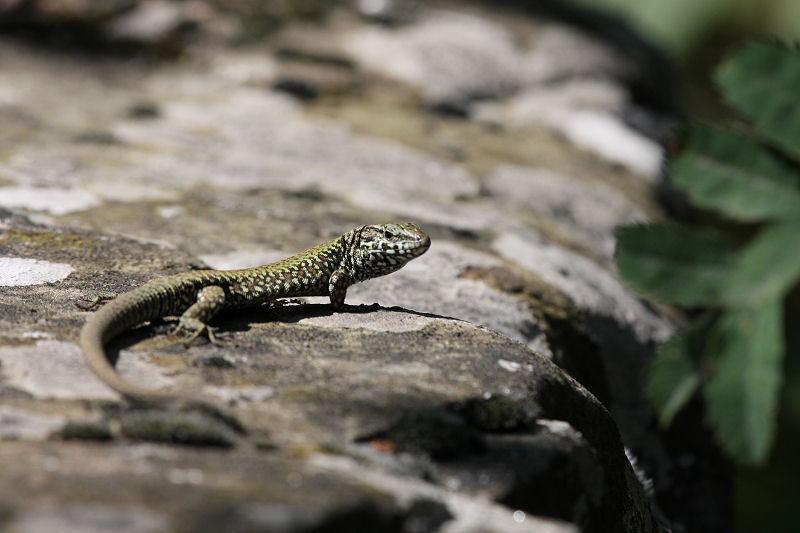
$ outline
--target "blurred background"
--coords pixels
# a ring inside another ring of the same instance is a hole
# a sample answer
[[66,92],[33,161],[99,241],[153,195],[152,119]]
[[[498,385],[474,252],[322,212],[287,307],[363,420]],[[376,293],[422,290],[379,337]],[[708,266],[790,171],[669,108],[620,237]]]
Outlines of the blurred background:
[[664,1],[660,0],[576,0],[582,4],[618,16],[656,46],[667,54],[680,73],[678,79],[682,92],[681,97],[689,115],[695,119],[718,118],[723,109],[710,81],[710,72],[731,47],[749,38],[757,37],[782,40],[787,43],[796,42],[800,35],[800,2],[792,0],[711,0],[700,2],[689,0]]
[[[627,76],[637,105],[653,111],[647,120],[632,114],[626,119],[659,145],[669,146],[675,126],[690,121],[725,121],[732,117],[712,81],[712,71],[729,52],[748,39],[755,38],[795,43],[800,39],[800,0],[559,0],[444,2],[425,2],[378,0],[331,1],[321,0],[174,0],[0,0],[0,32],[10,38],[82,57],[103,56],[103,60],[158,65],[160,69],[176,66],[197,50],[249,47],[268,41],[279,58],[317,63],[329,71],[308,74],[300,69],[281,77],[271,88],[289,93],[302,102],[324,101],[320,114],[326,116],[326,106],[350,90],[358,97],[360,88],[345,72],[353,65],[334,54],[323,58],[318,41],[305,59],[302,30],[286,38],[287,25],[323,25],[333,10],[345,6],[380,27],[414,26],[416,10],[433,6],[452,11],[491,14],[495,9],[533,18],[543,17],[576,27],[602,41],[635,65],[636,75]],[[800,463],[793,447],[800,437],[800,429],[791,420],[781,420],[776,446],[765,466],[736,468],[734,487],[735,531],[791,532],[800,530],[796,506],[800,499],[797,479]],[[479,116],[482,112],[453,98],[425,100],[430,112],[453,117]],[[145,101],[127,110],[130,116],[145,118],[158,115],[159,108]],[[83,141],[99,144],[116,142],[102,132],[87,130]],[[454,162],[462,158],[457,141],[442,149]],[[14,75],[9,71],[0,54],[0,77]],[[359,127],[380,131],[382,126],[369,126],[350,116]],[[0,130],[15,118],[0,114]],[[797,399],[799,392],[787,389],[783,395]],[[797,315],[789,312],[787,322],[789,330]],[[524,41],[524,30],[516,29],[515,37]],[[0,143],[10,134],[0,132]],[[492,35],[481,37],[492,43]]]
[[661,1],[657,0],[577,0],[583,4],[618,15],[680,63],[690,62],[694,56],[708,47],[754,35],[770,36],[790,42],[798,37],[800,14],[800,4],[791,0],[711,0],[703,2],[694,2],[690,0]]
[[[739,44],[753,38],[779,41],[795,46],[800,42],[800,2],[793,0],[712,0],[700,2],[689,0],[577,0],[582,4],[618,16],[666,54],[676,69],[679,102],[685,112],[685,121],[723,121],[731,117],[712,81],[712,73],[723,57]],[[790,472],[800,471],[800,464],[794,451],[800,435],[796,417],[783,412],[776,445],[766,466],[760,468],[738,467],[735,486],[736,531],[793,531],[800,527],[800,518],[793,502],[800,501],[800,491]],[[791,333],[798,329],[798,300],[795,288],[786,322],[787,333],[795,339],[789,346],[798,346],[796,334]],[[784,405],[794,405],[793,412],[798,413],[797,379],[785,380],[793,389],[784,390]],[[796,350],[789,353],[788,372],[796,373],[798,354]]]

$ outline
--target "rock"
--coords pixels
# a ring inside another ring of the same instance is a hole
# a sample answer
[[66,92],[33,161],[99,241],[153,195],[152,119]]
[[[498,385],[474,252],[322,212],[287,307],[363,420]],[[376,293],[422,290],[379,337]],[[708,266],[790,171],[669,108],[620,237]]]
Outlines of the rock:
[[127,110],[127,114],[130,118],[139,119],[154,119],[159,117],[161,113],[157,105],[151,102],[140,102],[135,104],[134,104]]
[[25,410],[17,409],[7,406],[0,406],[0,438],[7,440],[42,440],[47,438],[62,426],[65,422],[65,417],[37,413]]
[[161,0],[151,0],[146,2],[138,2],[136,8],[125,14],[116,18],[108,27],[107,31],[112,39],[128,40],[146,43],[153,43],[166,40],[176,31],[182,22],[180,8],[174,3]]
[[312,84],[302,79],[287,77],[278,79],[273,86],[273,90],[284,92],[292,95],[298,98],[298,99],[308,101],[316,99],[319,95],[318,89]]
[[142,510],[133,510],[119,507],[88,505],[72,505],[61,509],[44,509],[30,510],[21,514],[11,521],[9,532],[22,533],[58,530],[63,531],[79,531],[90,533],[106,531],[111,528],[122,533],[140,533],[157,531],[165,527],[167,521],[163,515]]
[[76,189],[22,186],[14,187],[0,187],[0,206],[8,208],[23,208],[34,211],[46,211],[54,215],[63,215],[71,212],[84,210],[98,204],[98,198],[93,194]]
[[91,24],[117,16],[131,9],[137,4],[137,0],[73,0],[66,2],[39,1],[31,2],[11,0],[13,1],[0,3],[0,13],[6,12],[3,16],[31,21],[37,20],[52,24],[76,23]]
[[3,29],[34,37],[57,48],[81,48],[96,53],[111,55],[134,51],[165,55],[181,53],[191,39],[202,35],[208,40],[231,41],[241,37],[243,32],[238,17],[245,17],[245,13],[232,13],[217,9],[213,2],[198,0],[183,2],[171,2],[164,0],[72,0],[68,1],[29,1],[0,3],[0,25]]
[[[316,442],[345,455],[362,454],[363,441],[391,441],[394,457],[388,457],[383,476],[420,476],[420,488],[413,494],[432,496],[426,477],[469,480],[474,460],[491,464],[497,478],[507,478],[512,471],[492,451],[490,435],[498,431],[538,434],[537,417],[565,417],[570,424],[572,419],[598,457],[609,458],[590,467],[605,471],[595,514],[569,513],[564,509],[582,508],[577,503],[558,510],[559,517],[585,525],[606,524],[613,529],[622,526],[620,519],[638,524],[636,530],[648,531],[645,500],[619,478],[608,471],[623,472],[628,466],[612,421],[597,401],[568,379],[558,368],[517,342],[468,323],[403,310],[378,312],[385,317],[372,323],[370,308],[355,314],[331,314],[327,307],[314,304],[273,309],[271,324],[247,314],[226,319],[227,327],[242,331],[234,347],[198,345],[191,348],[192,356],[204,358],[219,353],[235,363],[230,367],[187,365],[187,349],[145,341],[149,369],[171,369],[181,375],[162,385],[174,390],[205,388],[210,396],[227,387],[256,390],[269,384],[269,393],[233,403],[250,432],[270,432],[281,450]],[[23,391],[37,398],[109,398],[85,385],[93,381],[81,363],[75,346],[61,341],[39,341],[34,344],[4,348],[0,354],[7,389]],[[120,439],[216,446],[232,446],[227,431],[191,414],[183,418],[156,410],[119,413]],[[132,373],[126,368],[140,357],[140,348],[120,352],[120,373],[128,379],[158,389],[153,376]],[[498,499],[523,490],[529,485],[547,482],[533,471],[513,484],[492,485],[489,494]],[[486,391],[501,391],[499,395],[523,399],[532,394],[543,407],[533,409],[498,399],[481,407],[474,398],[485,398]],[[50,312],[67,320],[82,311],[64,304]],[[72,440],[81,436],[96,441],[95,432],[77,431],[74,425],[68,434]],[[85,259],[77,252],[71,261],[83,272]],[[475,520],[449,508],[454,520]],[[586,409],[597,412],[590,417],[596,430],[586,426]],[[389,515],[402,522],[405,511],[394,510]],[[607,507],[619,514],[614,519],[599,510]],[[306,419],[302,432],[297,432],[296,420]],[[563,410],[569,403],[582,406],[575,411]],[[429,358],[432,352],[448,353],[447,357]],[[413,464],[428,466],[403,466],[406,455]],[[392,300],[391,286],[386,287],[386,300]],[[550,411],[552,403],[561,406],[555,414]],[[433,499],[447,505],[441,494]],[[208,472],[197,482],[204,486]],[[408,288],[396,285],[401,294]],[[385,396],[388,387],[396,392]],[[58,334],[50,325],[50,335]]]
[[551,354],[545,336],[540,325],[521,302],[478,281],[463,278],[461,274],[469,266],[491,266],[499,264],[494,258],[445,241],[432,244],[431,250],[391,278],[371,280],[350,290],[353,303],[368,304],[378,301],[387,304],[434,315],[451,317],[485,326],[526,344],[543,354]]
[[363,82],[351,67],[335,64],[319,63],[314,60],[310,62],[302,61],[284,61],[280,63],[279,73],[271,88],[293,95],[301,101],[308,102],[315,100],[320,97],[329,97],[344,96],[357,93],[360,89]]
[[626,126],[619,118],[608,114],[587,111],[576,113],[560,128],[566,136],[579,147],[591,150],[610,162],[623,166],[651,181],[655,181],[658,177],[664,156],[662,147]]
[[68,276],[72,271],[70,265],[63,263],[52,263],[44,261],[14,257],[0,257],[0,286],[12,286],[31,285],[62,280]]
[[113,135],[113,133],[101,131],[88,131],[83,133],[78,134],[74,139],[75,142],[80,143],[110,144],[115,144],[120,141]]
[[610,273],[594,263],[567,250],[540,242],[536,243],[536,236],[508,234],[500,237],[493,245],[500,254],[535,274],[547,283],[558,288],[583,310],[582,319],[587,334],[600,348],[599,354],[603,362],[612,399],[610,407],[628,443],[633,447],[648,439],[649,430],[641,423],[650,416],[648,407],[642,398],[643,368],[636,362],[646,360],[654,344],[668,339],[674,331],[674,326],[663,317],[657,315],[634,296]]
[[[275,39],[232,48],[201,30],[172,63],[97,61],[1,39],[0,113],[3,154],[0,162],[0,391],[0,436],[9,440],[0,449],[3,529],[25,532],[64,523],[76,530],[287,531],[355,530],[517,532],[656,531],[650,500],[670,490],[670,472],[699,472],[695,443],[673,457],[637,388],[655,345],[675,329],[669,314],[631,294],[617,278],[611,260],[615,225],[662,215],[642,174],[653,153],[631,135],[618,137],[645,158],[599,157],[552,133],[559,116],[569,125],[592,116],[611,132],[632,100],[618,79],[629,65],[581,34],[547,22],[476,12],[468,15],[419,9],[410,17],[379,27],[343,7],[310,24],[293,23]],[[431,250],[395,274],[350,287],[345,312],[334,312],[324,297],[222,314],[213,323],[228,335],[214,345],[200,338],[188,346],[169,335],[171,320],[144,325],[116,339],[107,349],[121,376],[144,387],[199,393],[225,408],[220,412],[127,406],[86,369],[75,341],[87,316],[86,301],[128,291],[154,277],[200,268],[237,268],[272,262],[366,223],[411,219],[432,236]],[[268,89],[286,78],[312,84],[317,98],[304,102]],[[631,448],[654,491],[649,494],[627,460],[623,444]],[[450,105],[466,114],[457,120],[427,111],[431,105]],[[582,61],[559,65],[559,45]],[[667,515],[681,518],[693,502],[682,500]],[[377,45],[373,50],[342,49],[358,39]],[[721,509],[722,496],[709,490],[709,508]],[[198,2],[179,2],[173,9],[197,9]],[[695,431],[690,443],[707,442]]]
[[543,85],[557,83],[564,79],[587,80],[607,80],[623,77],[633,68],[628,59],[605,43],[569,26],[557,24],[551,24],[542,28],[534,37],[530,47],[524,54],[523,62],[527,85]]
[[[449,115],[468,117],[503,126],[522,127],[544,124],[563,134],[574,143],[651,180],[657,178],[663,156],[661,145],[627,126],[623,120],[630,95],[625,81],[639,76],[632,61],[609,45],[563,25],[552,24],[541,28],[525,25],[524,36],[516,39],[506,29],[487,20],[446,11],[422,11],[418,23],[399,29],[370,28],[348,35],[344,46],[364,67],[418,88],[429,109]],[[657,118],[638,117],[637,123],[659,122]],[[661,143],[665,139],[662,131],[655,133]],[[519,46],[520,41],[529,45]]]
[[504,96],[519,88],[523,81],[519,72],[520,63],[509,32],[500,26],[478,17],[443,11],[429,14],[410,27],[392,30],[369,28],[348,35],[344,46],[364,66],[419,88],[427,102],[433,106],[462,106],[478,99]]
[[589,182],[543,169],[534,169],[507,165],[498,167],[485,181],[487,191],[501,200],[522,209],[528,209],[554,224],[567,235],[580,243],[581,247],[592,252],[598,257],[608,262],[612,260],[615,244],[613,233],[617,226],[646,221],[646,215],[623,195],[611,188],[597,182]]
[[[92,374],[84,364],[81,353],[75,344],[49,340],[36,340],[31,346],[0,347],[0,357],[7,382],[13,384],[14,388],[38,398],[49,399],[55,398],[74,399],[116,399],[117,395],[111,391]],[[128,378],[147,382],[155,386],[159,384],[164,387],[171,385],[173,380],[163,376],[151,365],[131,354],[124,363],[120,362],[120,372]]]
[[624,120],[628,104],[620,86],[603,82],[571,79],[539,87],[526,89],[500,103],[482,103],[475,106],[474,114],[477,120],[514,128],[524,128],[536,125],[545,125],[562,134],[577,146],[591,151],[607,160],[625,167],[652,182],[658,178],[664,152],[660,145],[627,125]]
[[396,25],[408,23],[414,20],[415,10],[415,6],[406,4],[392,0],[359,0],[355,6],[359,14],[368,19],[388,25]]

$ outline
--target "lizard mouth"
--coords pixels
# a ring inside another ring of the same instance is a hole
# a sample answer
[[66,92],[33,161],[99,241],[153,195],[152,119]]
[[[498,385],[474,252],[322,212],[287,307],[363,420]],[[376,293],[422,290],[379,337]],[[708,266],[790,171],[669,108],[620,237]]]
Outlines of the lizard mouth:
[[412,257],[418,257],[427,251],[431,244],[431,240],[428,235],[417,228],[417,230],[414,234],[413,237],[401,243],[399,247],[398,253]]

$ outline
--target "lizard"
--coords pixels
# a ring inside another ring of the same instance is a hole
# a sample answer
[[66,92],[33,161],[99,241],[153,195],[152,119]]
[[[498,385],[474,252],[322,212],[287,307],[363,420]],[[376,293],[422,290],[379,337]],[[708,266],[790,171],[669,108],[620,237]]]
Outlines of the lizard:
[[215,343],[214,329],[207,324],[220,311],[271,303],[278,299],[306,296],[329,296],[334,310],[343,310],[347,288],[354,283],[392,273],[428,250],[431,240],[417,224],[409,222],[359,226],[334,239],[282,260],[262,266],[233,270],[194,270],[151,280],[139,287],[118,296],[91,315],[81,330],[79,342],[87,365],[102,381],[131,403],[149,404],[167,402],[206,404],[205,400],[169,391],[151,390],[126,381],[116,372],[105,352],[105,345],[118,335],[145,322],[179,315],[178,326],[172,331],[173,335],[186,335],[187,344],[200,335],[205,335]]

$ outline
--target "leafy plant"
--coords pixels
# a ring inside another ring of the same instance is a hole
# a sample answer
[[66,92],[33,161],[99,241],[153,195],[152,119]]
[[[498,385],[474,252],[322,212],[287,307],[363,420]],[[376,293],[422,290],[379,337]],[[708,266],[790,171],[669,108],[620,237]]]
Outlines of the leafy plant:
[[737,462],[760,463],[767,457],[774,437],[782,377],[785,346],[783,326],[783,300],[800,280],[800,53],[777,45],[757,42],[745,45],[730,56],[716,72],[716,81],[727,103],[747,119],[731,127],[694,126],[688,132],[684,149],[669,162],[671,177],[695,207],[716,213],[724,223],[708,224],[704,227],[662,224],[623,228],[619,233],[617,262],[620,273],[632,286],[663,301],[698,311],[682,332],[660,346],[651,366],[645,391],[666,425],[696,392],[701,391],[707,404],[707,418],[720,444]]

